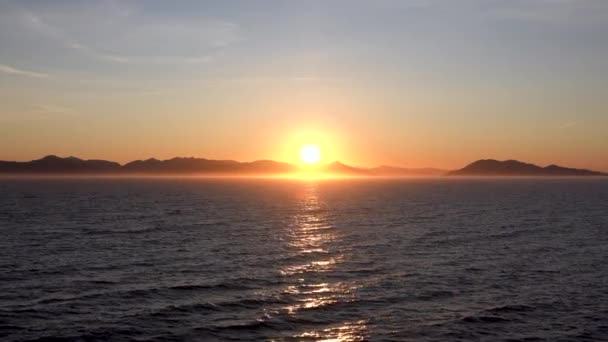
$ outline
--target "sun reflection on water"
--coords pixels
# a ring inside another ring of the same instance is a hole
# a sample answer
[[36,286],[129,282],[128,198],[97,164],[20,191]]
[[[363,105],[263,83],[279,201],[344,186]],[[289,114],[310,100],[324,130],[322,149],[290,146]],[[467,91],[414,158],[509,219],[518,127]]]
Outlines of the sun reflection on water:
[[368,340],[367,333],[368,330],[366,321],[361,321],[347,322],[341,325],[320,330],[307,332],[294,336],[296,338],[303,340],[310,340],[328,342],[364,341]]
[[[317,183],[308,184],[300,201],[299,207],[288,232],[288,242],[292,250],[293,263],[280,268],[281,275],[293,283],[283,290],[281,295],[289,297],[291,303],[281,310],[291,316],[298,317],[304,314],[310,315],[315,319],[323,319],[322,312],[317,312],[316,309],[332,310],[337,305],[356,301],[356,287],[353,283],[345,281],[330,281],[336,278],[328,276],[344,261],[345,256],[339,249],[340,236],[337,230],[331,223],[331,217],[329,212],[319,196]],[[301,332],[291,337],[299,340],[332,341],[361,341],[367,339],[367,321],[346,321],[333,323],[328,321],[328,328]]]

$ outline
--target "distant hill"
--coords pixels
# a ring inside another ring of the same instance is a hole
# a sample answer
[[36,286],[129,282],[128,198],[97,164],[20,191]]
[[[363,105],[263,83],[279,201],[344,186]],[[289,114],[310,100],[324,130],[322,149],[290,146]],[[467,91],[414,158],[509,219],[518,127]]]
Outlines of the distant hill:
[[476,161],[458,170],[448,172],[447,176],[596,176],[607,175],[599,172],[583,169],[568,168],[555,165],[551,165],[546,167],[541,167],[533,164],[521,162],[516,160],[499,161],[491,159],[485,159]]
[[[106,175],[137,174],[152,175],[156,174],[165,175],[177,174],[244,175],[285,174],[302,170],[297,165],[269,160],[261,160],[250,162],[240,162],[232,160],[216,160],[200,158],[182,158],[178,157],[166,160],[150,159],[133,161],[123,165],[115,162],[102,160],[85,160],[74,157],[62,158],[54,155],[50,155],[40,159],[27,162],[0,161],[0,174],[26,175],[31,174],[97,174]],[[569,168],[553,165],[542,167],[513,160],[501,161],[488,159],[474,162],[459,170],[447,172],[443,170],[431,168],[405,168],[389,166],[382,166],[371,168],[366,168],[350,166],[337,161],[329,164],[321,165],[315,168],[315,172],[354,176],[382,176],[395,177],[448,175],[453,176],[589,176],[607,175],[594,171]]]
[[0,173],[11,174],[52,174],[75,173],[81,173],[85,174],[94,173],[111,173],[121,171],[121,165],[114,162],[102,160],[84,160],[73,157],[61,158],[54,155],[50,155],[40,159],[26,162],[0,161]]
[[123,166],[121,171],[125,173],[146,173],[165,174],[188,173],[232,174],[233,173],[252,174],[268,173],[270,174],[285,173],[295,171],[297,168],[291,164],[267,160],[263,160],[251,162],[239,162],[231,160],[212,160],[200,158],[175,158],[162,161],[155,159],[139,160],[128,163]]
[[373,174],[367,169],[355,167],[343,164],[343,163],[337,161],[332,163],[331,163],[321,167],[320,171],[327,173],[338,174],[355,175],[359,175],[363,176],[368,175],[368,176]]
[[85,160],[74,157],[63,158],[51,155],[40,159],[27,162],[0,161],[0,173],[5,174],[200,174],[255,174],[266,173],[270,174],[285,173],[294,171],[298,168],[287,163],[264,160],[249,162],[240,162],[229,160],[213,160],[198,158],[175,158],[167,160],[150,159],[133,161],[123,165],[115,162],[100,160]]
[[323,172],[339,174],[369,176],[390,176],[394,177],[403,176],[436,176],[446,174],[445,170],[430,168],[404,168],[385,165],[371,168],[355,167],[344,164],[337,161],[332,163],[331,163],[322,168]]
[[[40,159],[27,162],[0,161],[0,174],[105,174],[113,175],[124,174],[219,174],[235,175],[280,174],[295,172],[302,170],[297,165],[269,160],[261,160],[250,162],[240,162],[232,160],[215,160],[200,158],[174,158],[166,160],[150,159],[133,161],[123,165],[115,162],[100,160],[85,160],[74,157],[63,158],[51,155]],[[332,163],[319,166],[313,169],[317,172],[356,176],[386,176],[439,175],[446,172],[438,169],[410,169],[388,166],[382,166],[374,168],[363,168],[350,166],[337,161]]]
[[444,170],[433,168],[404,168],[384,165],[369,169],[370,172],[376,175],[387,176],[418,176],[422,175],[429,176],[436,176],[443,175],[447,172]]

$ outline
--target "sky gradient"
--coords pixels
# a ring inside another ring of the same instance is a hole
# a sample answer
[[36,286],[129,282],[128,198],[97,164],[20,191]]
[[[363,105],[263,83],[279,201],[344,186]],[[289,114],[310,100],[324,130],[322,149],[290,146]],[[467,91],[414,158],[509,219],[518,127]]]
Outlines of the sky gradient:
[[457,168],[480,158],[517,159],[544,165],[552,163],[608,171],[608,0],[464,0],[316,1],[0,1],[0,160],[32,160],[48,154],[125,162],[136,159],[189,156],[246,161],[266,159],[296,162],[300,145],[313,143],[321,146],[324,162],[338,160],[363,167],[384,164],[411,167]]

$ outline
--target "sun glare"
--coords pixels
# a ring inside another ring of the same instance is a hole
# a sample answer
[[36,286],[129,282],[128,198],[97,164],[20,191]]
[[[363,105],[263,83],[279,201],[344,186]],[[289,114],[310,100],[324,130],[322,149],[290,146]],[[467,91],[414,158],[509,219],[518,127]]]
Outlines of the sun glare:
[[321,154],[318,146],[316,145],[303,145],[300,151],[300,156],[303,163],[310,164],[315,164],[319,162],[321,158]]

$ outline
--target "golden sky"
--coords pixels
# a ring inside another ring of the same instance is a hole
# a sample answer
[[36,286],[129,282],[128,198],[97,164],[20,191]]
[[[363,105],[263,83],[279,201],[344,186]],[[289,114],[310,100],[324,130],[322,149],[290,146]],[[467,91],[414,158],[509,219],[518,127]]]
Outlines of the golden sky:
[[237,1],[226,4],[205,1],[170,5],[163,1],[129,2],[5,1],[0,6],[0,160],[32,160],[48,154],[125,162],[136,159],[187,156],[248,161],[262,159],[297,162],[302,144],[319,144],[323,162],[340,161],[359,166],[391,165],[411,167],[458,168],[480,158],[517,159],[543,165],[552,163],[608,171],[608,24],[608,3],[601,1],[469,1],[465,3],[450,1],[309,1],[300,3]]

